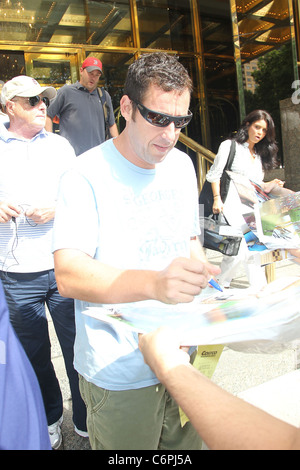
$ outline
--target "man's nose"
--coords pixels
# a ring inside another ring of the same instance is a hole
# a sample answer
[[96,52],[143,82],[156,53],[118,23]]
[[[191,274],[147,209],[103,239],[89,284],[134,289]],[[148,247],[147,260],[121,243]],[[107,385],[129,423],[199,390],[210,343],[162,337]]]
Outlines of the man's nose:
[[180,131],[180,129],[177,129],[175,126],[174,122],[171,122],[169,125],[164,128],[164,134],[169,138],[167,139],[173,140],[176,134],[178,134]]

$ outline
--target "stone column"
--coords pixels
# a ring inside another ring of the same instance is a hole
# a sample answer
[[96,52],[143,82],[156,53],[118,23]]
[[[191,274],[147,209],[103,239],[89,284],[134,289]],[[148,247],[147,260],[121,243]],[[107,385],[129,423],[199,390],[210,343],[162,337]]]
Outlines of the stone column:
[[300,191],[300,103],[298,104],[293,103],[292,99],[288,98],[280,102],[281,123],[282,131],[282,139],[285,173],[286,187],[295,191]]

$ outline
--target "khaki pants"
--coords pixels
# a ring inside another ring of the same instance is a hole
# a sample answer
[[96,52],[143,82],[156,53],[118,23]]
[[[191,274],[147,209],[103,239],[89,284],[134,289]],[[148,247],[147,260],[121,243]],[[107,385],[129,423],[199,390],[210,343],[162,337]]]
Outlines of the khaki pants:
[[189,422],[182,428],[180,422],[178,407],[162,384],[135,390],[111,391],[100,388],[86,381],[83,377],[79,375],[80,390],[87,407],[87,426],[92,449],[105,450],[200,450],[202,445],[200,437]]

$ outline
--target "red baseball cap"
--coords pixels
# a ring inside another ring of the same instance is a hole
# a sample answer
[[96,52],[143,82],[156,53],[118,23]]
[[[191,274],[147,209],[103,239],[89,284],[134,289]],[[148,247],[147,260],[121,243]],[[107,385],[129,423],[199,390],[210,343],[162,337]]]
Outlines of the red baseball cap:
[[102,73],[102,63],[98,58],[94,57],[87,57],[82,64],[82,68],[84,69],[86,68],[88,72],[90,72],[94,70],[100,70]]

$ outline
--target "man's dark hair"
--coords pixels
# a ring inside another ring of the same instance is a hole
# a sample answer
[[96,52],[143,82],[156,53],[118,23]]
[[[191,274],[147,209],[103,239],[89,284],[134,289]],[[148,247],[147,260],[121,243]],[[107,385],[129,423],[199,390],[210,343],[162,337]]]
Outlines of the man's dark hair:
[[186,69],[179,61],[177,57],[163,52],[156,52],[158,53],[143,54],[129,67],[124,89],[124,94],[129,96],[134,103],[142,103],[145,95],[150,85],[154,85],[160,88],[166,92],[176,90],[181,93],[188,89],[191,94],[192,90],[192,81]]

